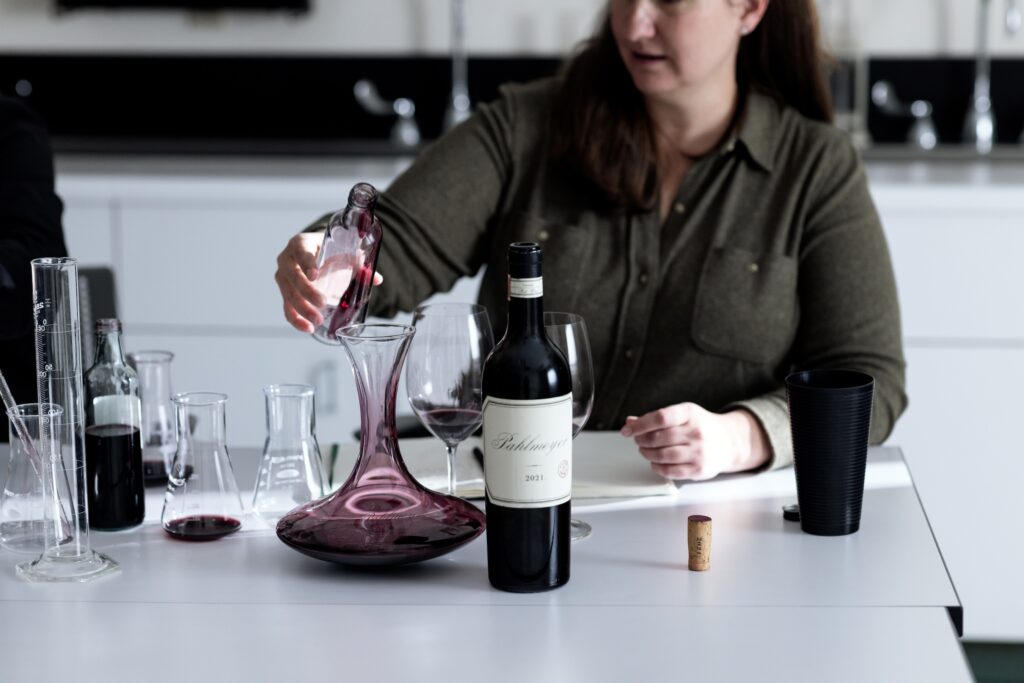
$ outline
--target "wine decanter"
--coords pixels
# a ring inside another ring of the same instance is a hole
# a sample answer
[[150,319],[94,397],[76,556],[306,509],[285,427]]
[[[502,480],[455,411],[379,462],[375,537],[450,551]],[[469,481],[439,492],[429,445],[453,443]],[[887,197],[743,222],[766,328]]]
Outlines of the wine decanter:
[[452,551],[480,535],[486,526],[483,512],[465,500],[431,491],[415,480],[405,466],[399,449],[395,419],[396,394],[402,367],[415,327],[391,324],[348,326],[338,333],[354,367],[361,412],[361,438],[359,458],[350,476],[340,489],[324,498],[303,505],[283,517],[277,525],[277,534],[282,541],[300,552],[322,560],[351,565],[398,565],[430,559]]

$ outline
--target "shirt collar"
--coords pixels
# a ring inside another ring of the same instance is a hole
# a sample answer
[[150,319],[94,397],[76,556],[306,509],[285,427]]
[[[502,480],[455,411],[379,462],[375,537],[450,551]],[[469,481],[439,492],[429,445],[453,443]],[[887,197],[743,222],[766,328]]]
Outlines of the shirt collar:
[[742,146],[753,161],[766,171],[772,172],[780,113],[778,103],[769,96],[755,92],[748,92],[745,98],[744,109],[738,122],[722,151],[732,152],[736,146]]

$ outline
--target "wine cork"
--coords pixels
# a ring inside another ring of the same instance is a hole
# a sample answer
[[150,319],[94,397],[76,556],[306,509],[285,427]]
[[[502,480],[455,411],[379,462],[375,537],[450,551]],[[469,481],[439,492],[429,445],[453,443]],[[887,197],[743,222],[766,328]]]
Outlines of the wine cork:
[[710,553],[711,547],[712,521],[710,517],[702,515],[690,515],[688,519],[688,535],[689,569],[693,571],[707,571],[710,567]]

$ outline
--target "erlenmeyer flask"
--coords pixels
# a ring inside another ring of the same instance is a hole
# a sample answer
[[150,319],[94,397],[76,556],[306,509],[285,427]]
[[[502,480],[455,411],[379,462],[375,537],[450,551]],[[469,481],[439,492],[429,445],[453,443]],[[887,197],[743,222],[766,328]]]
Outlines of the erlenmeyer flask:
[[144,479],[146,485],[165,485],[167,477],[176,448],[175,442],[174,411],[171,399],[170,365],[174,357],[172,352],[160,350],[134,352],[127,354],[128,363],[136,370],[138,378],[142,417],[141,423]]
[[13,414],[9,424],[10,434],[10,455],[4,487],[0,495],[0,545],[12,551],[39,554],[43,549],[45,516],[44,501],[43,466],[37,455],[41,451],[40,430],[41,416],[58,416],[62,411],[61,407],[51,404],[26,403],[15,406],[12,412],[17,414],[24,425],[30,444],[26,445],[16,432],[15,419]]
[[320,451],[315,435],[314,390],[311,386],[299,384],[275,384],[264,388],[266,403],[267,433],[262,460],[255,487],[252,506],[254,511],[272,526],[286,513],[301,504],[323,496],[325,479]]
[[164,530],[173,537],[183,540],[196,541],[214,540],[238,530],[242,524],[242,504],[226,446],[225,411],[227,395],[218,393],[180,393],[171,398],[175,406],[177,433],[177,447],[168,478],[168,485],[161,519]]

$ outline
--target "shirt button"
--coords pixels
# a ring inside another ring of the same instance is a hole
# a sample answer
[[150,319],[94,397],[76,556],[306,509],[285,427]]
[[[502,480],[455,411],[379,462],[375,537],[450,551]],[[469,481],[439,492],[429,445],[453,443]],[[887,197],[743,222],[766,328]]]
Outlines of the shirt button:
[[759,270],[759,265],[755,262],[753,262],[749,264],[749,269],[751,273],[757,273]]
[[648,274],[644,272],[640,274],[638,279],[641,286],[646,286],[649,280]]
[[674,211],[680,214],[684,213],[686,209],[685,205],[681,202],[676,202],[674,205]]
[[630,348],[626,348],[624,352],[624,355],[626,359],[632,359],[634,356],[634,351]]
[[540,230],[537,235],[538,240],[540,241],[544,241],[548,240],[549,236],[549,234],[547,230]]

